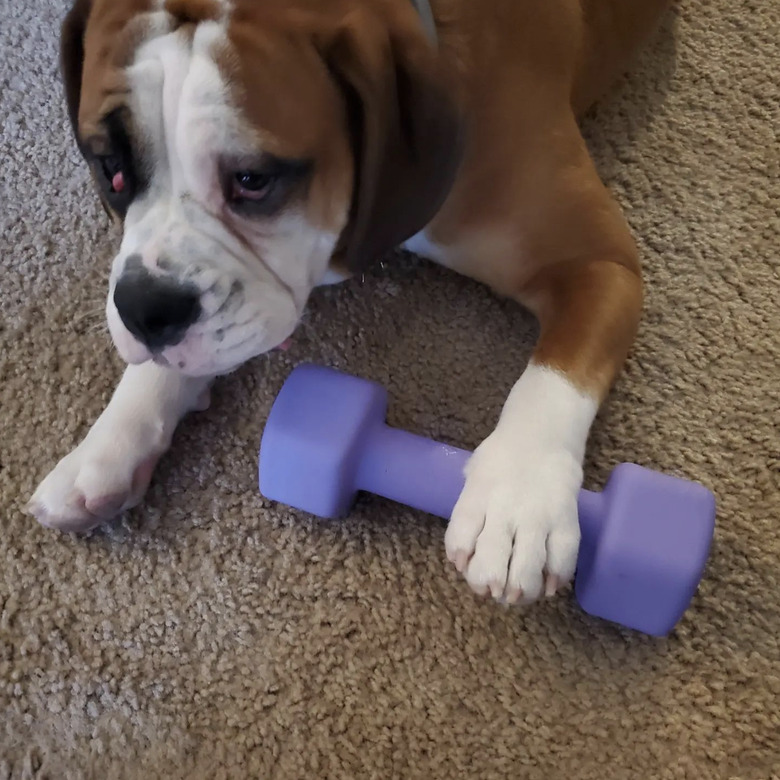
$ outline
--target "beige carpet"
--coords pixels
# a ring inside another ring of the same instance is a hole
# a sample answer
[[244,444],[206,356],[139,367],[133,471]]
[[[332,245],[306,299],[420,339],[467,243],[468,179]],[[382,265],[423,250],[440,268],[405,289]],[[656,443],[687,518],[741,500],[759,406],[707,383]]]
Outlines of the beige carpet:
[[0,350],[0,778],[240,778],[515,778],[521,780],[667,778],[780,778],[780,484],[780,344],[778,78],[780,15],[775,0],[687,0],[630,77],[586,124],[595,157],[630,217],[644,252],[649,292],[644,325],[632,359],[592,436],[586,481],[600,486],[613,465],[625,459],[702,481],[718,494],[717,541],[699,595],[673,637],[655,641],[587,617],[567,597],[521,612],[476,599],[444,563],[442,522],[368,497],[345,522],[318,522],[262,500],[256,489],[257,445],[271,401],[294,364],[308,359],[385,381],[393,394],[392,422],[469,447],[487,434],[533,343],[533,323],[520,311],[473,284],[404,256],[345,288],[318,293],[292,352],[261,359],[218,386],[211,411],[187,420],[160,469],[146,504],[112,527],[81,539],[43,530],[20,511],[38,479],[79,440],[104,405],[122,369],[100,325],[105,276],[118,233],[107,225],[69,136],[56,75],[56,30],[66,0],[4,0],[1,31]]

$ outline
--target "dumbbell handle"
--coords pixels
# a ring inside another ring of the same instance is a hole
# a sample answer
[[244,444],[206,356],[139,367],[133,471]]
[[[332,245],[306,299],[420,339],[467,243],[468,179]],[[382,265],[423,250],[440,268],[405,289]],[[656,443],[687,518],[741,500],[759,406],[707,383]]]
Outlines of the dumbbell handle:
[[[355,490],[366,491],[448,520],[464,486],[464,467],[472,452],[379,423],[365,439],[358,468]],[[603,494],[580,490],[578,504],[582,537],[595,535],[603,512]]]
[[463,469],[471,453],[466,450],[450,446],[421,436],[380,423],[375,426],[367,437],[360,458],[355,489],[369,492],[445,519],[449,518],[464,484]]

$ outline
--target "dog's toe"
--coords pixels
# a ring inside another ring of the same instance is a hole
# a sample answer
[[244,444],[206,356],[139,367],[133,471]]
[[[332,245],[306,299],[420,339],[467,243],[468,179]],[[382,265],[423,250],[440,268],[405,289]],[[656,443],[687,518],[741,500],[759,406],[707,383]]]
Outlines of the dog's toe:
[[138,503],[146,490],[159,455],[154,454],[142,459],[117,457],[115,450],[96,447],[88,440],[60,461],[40,485],[27,506],[27,510],[44,526],[67,532],[84,532],[92,529]]
[[509,604],[533,602],[543,595],[553,595],[560,584],[566,583],[574,573],[579,541],[576,498],[582,471],[576,462],[564,449],[523,443],[493,435],[478,449],[467,466],[467,479],[445,535],[445,545],[448,557],[475,592]]
[[28,504],[26,510],[43,526],[54,529],[73,533],[89,531],[101,523],[102,519],[89,511],[86,507],[86,497],[77,491],[72,491],[68,497],[55,497],[55,493],[43,483]]

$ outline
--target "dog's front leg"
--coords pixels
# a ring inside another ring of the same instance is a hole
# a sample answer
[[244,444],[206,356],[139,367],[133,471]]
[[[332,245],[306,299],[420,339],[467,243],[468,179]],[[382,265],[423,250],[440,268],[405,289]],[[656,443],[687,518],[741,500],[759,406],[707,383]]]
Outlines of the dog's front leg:
[[520,230],[516,257],[490,255],[490,244],[470,264],[460,263],[460,269],[524,303],[537,314],[541,327],[540,341],[529,366],[511,391],[494,432],[476,449],[467,466],[465,486],[444,537],[448,556],[476,592],[509,602],[533,601],[543,593],[551,595],[574,574],[580,537],[577,506],[585,447],[590,428],[600,404],[625,359],[636,332],[642,301],[642,286],[636,249],[623,217],[598,178],[579,135],[572,124],[570,144],[544,145],[533,159],[539,175],[530,175],[529,194],[516,208]]
[[190,378],[148,362],[127,368],[108,405],[81,443],[57,464],[36,490],[27,508],[44,525],[66,531],[85,531],[139,503],[147,488],[157,461],[170,444],[176,425],[187,412],[208,408],[210,378]]
[[617,361],[610,356],[618,343],[621,354],[633,335],[641,295],[639,277],[623,265],[607,260],[596,260],[579,268],[564,268],[558,281],[544,280],[545,291],[550,297],[549,309],[542,316],[542,338],[530,364],[510,392],[495,430],[476,450],[467,467],[466,484],[446,532],[447,555],[476,592],[512,603],[537,599],[543,592],[550,596],[574,575],[580,538],[576,498],[582,481],[582,464],[590,426],[613,375]]

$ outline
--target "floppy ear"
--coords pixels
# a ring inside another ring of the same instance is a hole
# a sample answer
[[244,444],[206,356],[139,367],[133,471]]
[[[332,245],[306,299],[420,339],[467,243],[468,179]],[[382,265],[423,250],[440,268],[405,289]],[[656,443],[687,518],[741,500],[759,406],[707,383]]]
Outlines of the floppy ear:
[[91,10],[92,0],[76,0],[66,16],[61,27],[60,44],[60,63],[69,117],[74,134],[78,142],[78,116],[81,92],[81,87],[84,58],[84,35],[88,18]]
[[349,270],[364,267],[421,230],[439,210],[450,189],[460,160],[462,124],[459,110],[448,88],[438,52],[428,39],[411,4],[387,5],[387,19],[365,7],[350,10],[324,45],[323,56],[344,93],[349,116],[356,172],[350,220],[341,238],[339,254]]

